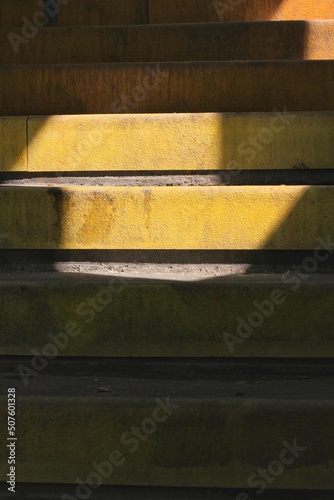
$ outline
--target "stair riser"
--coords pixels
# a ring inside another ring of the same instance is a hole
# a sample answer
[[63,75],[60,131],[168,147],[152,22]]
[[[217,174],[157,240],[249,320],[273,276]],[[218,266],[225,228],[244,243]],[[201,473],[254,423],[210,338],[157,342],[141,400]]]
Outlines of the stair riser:
[[[107,0],[94,0],[93,5],[90,0],[58,0],[58,9],[56,0],[1,0],[1,28],[8,28],[15,27],[24,28],[29,26],[28,31],[34,28],[30,26],[37,27],[48,25],[70,26],[91,25],[95,26],[102,25],[142,24],[147,22],[148,5],[146,0]],[[45,14],[43,17],[43,10]]]
[[179,61],[240,60],[273,60],[334,59],[334,22],[308,22],[274,23],[227,24],[155,26],[139,26],[108,28],[67,28],[39,29],[31,39],[26,38],[22,29],[0,31],[0,62],[4,64],[44,64],[85,63]]
[[1,0],[1,27],[23,27],[26,23],[25,18],[34,25],[48,24],[54,26],[96,26],[156,23],[190,23],[213,22],[268,21],[334,19],[334,8],[331,2],[327,0],[317,0],[317,2],[311,2],[307,0],[265,0],[214,0],[210,1],[196,0],[171,0],[167,3],[163,0],[110,0],[95,0],[93,4],[90,0],[59,0],[59,9],[54,8],[55,0],[45,0],[45,18],[43,18],[43,0]]
[[[2,326],[0,355],[21,356],[42,356],[48,361],[49,356],[128,357],[178,357],[201,358],[205,357],[258,358],[328,358],[334,356],[334,342],[331,335],[334,327],[334,321],[327,311],[332,309],[334,301],[334,281],[308,271],[311,259],[305,259],[295,269],[295,273],[276,277],[256,276],[228,277],[209,283],[149,283],[143,279],[135,281],[121,277],[93,278],[75,283],[64,276],[61,284],[44,281],[23,281],[5,282],[5,275],[0,282],[0,319]],[[326,250],[319,254],[324,258]],[[297,272],[305,272],[299,277]]]
[[193,114],[68,116],[9,118],[0,118],[0,171],[56,172],[97,171],[117,171],[234,170],[223,174],[223,180],[232,182],[236,179],[235,170],[334,169],[334,113],[290,113],[277,111],[272,113],[242,114]]
[[2,216],[0,220],[0,249],[63,249],[82,250],[86,249],[119,250],[128,249],[173,250],[287,250],[313,250],[319,245],[319,237],[326,241],[334,235],[334,215],[332,209],[334,194],[334,187],[304,186],[289,186],[195,187],[52,187],[0,187],[0,205]]
[[[266,489],[280,488],[330,489],[332,484],[331,464],[334,451],[333,427],[334,402],[328,396],[333,381],[259,382],[252,385],[235,383],[152,381],[121,380],[104,378],[75,380],[65,377],[47,377],[41,382],[35,377],[28,388],[21,383],[16,384],[20,398],[16,415],[20,426],[20,466],[17,470],[17,481],[73,484],[73,498],[80,498],[75,492],[77,483],[137,485],[168,486],[227,487],[238,488],[240,492],[249,487],[259,490],[264,481],[259,478],[259,469],[265,469],[271,478],[263,484]],[[7,409],[7,398],[1,397],[0,416],[4,421]],[[6,462],[2,460],[0,472],[3,481],[7,472]],[[102,462],[106,462],[103,473],[96,474]]]
[[37,66],[7,67],[0,68],[0,76],[3,99],[0,104],[0,115],[33,115],[101,113],[216,112],[230,111],[237,112],[269,111],[286,109],[290,111],[334,111],[334,95],[332,89],[334,78],[334,66],[331,61],[305,61],[307,62],[185,63],[164,63],[147,66],[146,64]]
[[151,23],[190,22],[207,22],[211,21],[215,22],[219,21],[228,22],[277,20],[275,21],[292,20],[297,20],[334,19],[334,7],[333,3],[327,0],[319,0],[315,1],[303,0],[211,0],[206,1],[200,0],[170,0],[167,2],[164,0],[149,0],[149,18]]

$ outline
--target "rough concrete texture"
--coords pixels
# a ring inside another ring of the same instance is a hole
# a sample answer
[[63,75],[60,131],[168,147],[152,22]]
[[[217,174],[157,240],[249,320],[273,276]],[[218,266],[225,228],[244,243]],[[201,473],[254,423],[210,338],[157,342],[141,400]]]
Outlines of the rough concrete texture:
[[53,187],[2,186],[0,190],[0,205],[2,212],[0,223],[0,249],[122,250],[288,250],[313,250],[323,247],[329,255],[334,247],[330,237],[334,232],[334,216],[331,210],[334,193],[333,186],[240,186],[168,187],[164,186],[148,187],[99,187],[73,186]]
[[[334,53],[333,20],[327,21],[300,21],[248,23],[231,23],[148,25],[89,27],[62,27],[51,29],[41,28],[37,36],[32,38],[28,44],[21,43],[15,53],[8,39],[8,29],[0,29],[0,61],[4,64],[43,64],[133,62],[227,60],[316,60],[333,58]],[[21,36],[21,28],[11,29],[15,47],[16,36]]]
[[331,60],[316,61],[223,61],[152,63],[81,64],[65,65],[16,65],[0,67],[3,98],[0,103],[0,114],[4,116],[40,115],[89,114],[100,113],[104,114],[169,113],[240,112],[270,112],[274,110],[303,111],[334,111],[334,96],[332,90],[332,83],[334,76],[334,67]]
[[[327,490],[332,487],[332,467],[334,450],[333,423],[334,402],[332,392],[333,380],[261,381],[253,383],[155,380],[138,380],[80,377],[31,377],[30,384],[26,388],[21,381],[13,381],[17,389],[17,419],[20,424],[20,457],[17,480],[24,482],[73,483],[73,493],[78,477],[84,482],[95,469],[92,464],[111,460],[114,465],[101,481],[105,484],[248,488],[251,474],[255,484],[259,468],[276,470],[273,460],[283,460],[282,473],[270,484],[265,483],[268,488],[317,489]],[[8,380],[1,381],[0,417],[2,421],[7,410],[7,399],[4,395],[8,386]],[[5,479],[6,463],[1,460],[1,479]],[[131,436],[134,427],[139,428],[142,438]],[[0,431],[3,437],[4,425]]]
[[334,113],[293,113],[275,111],[270,113],[248,113],[232,114],[228,113],[141,115],[103,115],[27,117],[27,171],[32,172],[55,171],[98,171],[199,170],[332,169],[334,152]]
[[332,3],[327,0],[318,0],[315,2],[308,0],[246,0],[214,1],[192,0],[172,0],[167,3],[163,0],[149,0],[149,19],[151,23],[220,21],[224,22],[239,21],[294,20],[334,19],[334,8]]
[[[147,0],[111,0],[95,0],[93,4],[88,0],[72,0],[69,2],[62,1],[58,2],[47,2],[46,13],[46,24],[49,26],[68,25],[72,26],[89,25],[105,25],[138,24],[147,22]],[[22,29],[27,23],[23,17],[35,25],[40,25],[42,17],[43,7],[38,0],[1,0],[1,28],[7,28],[18,27]],[[59,13],[55,7],[59,2]]]
[[172,266],[159,273],[156,265],[150,273],[147,268],[125,266],[114,271],[105,269],[103,274],[90,265],[91,273],[81,274],[83,267],[73,265],[72,272],[48,274],[2,274],[0,283],[1,320],[1,355],[31,356],[33,352],[46,353],[50,347],[58,356],[119,357],[174,357],[287,358],[328,358],[334,354],[332,332],[334,325],[328,314],[334,299],[334,275],[300,275],[296,272],[281,275],[229,274],[218,276],[219,266],[213,266],[211,278],[205,265],[197,272],[190,266]]
[[[102,486],[94,491],[91,497],[92,500],[234,500],[242,492],[239,490],[231,490],[215,488],[181,488],[169,487],[165,488],[151,487],[142,487]],[[59,500],[63,494],[73,495],[73,486],[51,484],[47,485],[19,484],[18,487],[20,495],[16,497],[20,500]],[[291,491],[268,491],[262,496],[263,500],[332,500],[331,492],[319,491]],[[1,496],[6,500],[12,499],[12,493],[4,492]],[[254,491],[248,490],[244,490],[248,495],[250,500],[254,497]]]

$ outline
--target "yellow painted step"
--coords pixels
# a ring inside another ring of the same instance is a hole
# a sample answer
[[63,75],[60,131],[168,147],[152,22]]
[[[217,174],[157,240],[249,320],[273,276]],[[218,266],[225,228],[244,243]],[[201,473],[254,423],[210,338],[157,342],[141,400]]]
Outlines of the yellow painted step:
[[94,0],[93,2],[90,0],[1,0],[1,28],[7,28],[16,27],[20,28],[21,34],[29,39],[34,37],[41,27],[48,25],[71,26],[90,25],[94,26],[105,25],[139,24],[147,22],[147,0]]
[[225,23],[169,25],[145,25],[113,27],[77,27],[47,28],[40,29],[36,35],[29,40],[23,36],[21,29],[1,29],[0,34],[0,63],[9,64],[40,64],[85,63],[164,61],[234,60],[319,59],[334,59],[334,21],[300,22],[286,22],[242,23]]
[[168,0],[149,0],[149,21],[152,23],[168,23],[175,22],[180,23],[229,21],[227,22],[254,21],[310,20],[321,19],[334,19],[334,3],[330,0]]
[[0,117],[0,171],[27,171],[27,165],[28,161],[27,154],[27,138],[26,140],[27,117]]
[[[28,117],[28,172],[56,171],[87,171],[198,170],[255,169],[334,168],[334,113],[290,113],[277,111],[270,113],[240,114],[192,114],[100,115]],[[13,170],[19,170],[21,165],[14,163]]]
[[281,110],[285,108],[289,111],[334,111],[334,96],[332,83],[334,79],[334,64],[330,61],[286,61],[282,62],[214,62],[138,64],[77,65],[5,66],[0,67],[0,77],[2,84],[2,99],[0,103],[0,115],[28,115],[116,113],[203,112],[245,112]]
[[[254,380],[250,383],[240,384],[240,380],[227,381],[211,380],[141,380],[109,377],[48,375],[38,373],[27,385],[20,379],[1,378],[0,418],[3,423],[8,417],[8,387],[15,386],[18,417],[16,452],[20,452],[20,466],[17,470],[17,480],[23,483],[61,483],[67,485],[61,500],[71,500],[93,495],[97,485],[106,484],[145,486],[184,486],[237,488],[240,492],[251,487],[259,489],[263,483],[269,489],[331,490],[333,482],[332,470],[334,449],[333,422],[334,415],[333,378],[301,380]],[[8,471],[7,461],[0,462],[0,479],[5,482]],[[1,440],[7,443],[7,426],[3,425],[0,431]],[[26,368],[34,370],[27,359]],[[269,482],[264,483],[263,470]]]
[[334,214],[332,208],[334,200],[334,188],[330,186],[273,186],[213,187],[154,187],[150,188],[130,187],[0,187],[0,249],[193,249],[315,249],[319,243],[319,237],[326,240],[334,237]]
[[334,358],[334,318],[328,314],[334,300],[334,277],[317,274],[320,264],[330,260],[333,251],[328,249],[328,240],[323,240],[312,256],[305,258],[284,275],[256,275],[226,276],[206,281],[184,281],[171,281],[170,277],[159,272],[159,276],[152,271],[151,280],[132,275],[78,277],[64,274],[22,276],[8,281],[8,275],[0,275],[0,321],[2,326],[0,334],[0,356],[33,356],[36,352],[45,357],[52,353],[58,356],[83,357],[161,357],[213,358],[218,357],[244,358]]

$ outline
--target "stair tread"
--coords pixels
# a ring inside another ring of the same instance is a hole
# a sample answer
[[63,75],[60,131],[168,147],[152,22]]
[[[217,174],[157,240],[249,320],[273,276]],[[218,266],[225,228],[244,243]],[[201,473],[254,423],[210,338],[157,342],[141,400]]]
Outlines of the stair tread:
[[[29,384],[25,387],[21,379],[15,383],[25,389],[20,395],[21,401],[32,399],[47,402],[59,398],[79,400],[85,398],[96,400],[101,404],[113,400],[121,405],[121,399],[127,401],[129,405],[142,400],[152,402],[160,393],[167,394],[176,401],[180,399],[187,401],[194,400],[205,405],[207,401],[214,400],[228,406],[231,400],[241,402],[249,400],[257,400],[260,405],[275,405],[282,401],[289,403],[293,406],[297,407],[298,402],[310,407],[316,407],[316,402],[320,402],[324,405],[334,408],[334,400],[333,391],[334,377],[311,378],[303,380],[256,380],[239,382],[240,380],[231,381],[217,380],[175,380],[130,378],[99,376],[97,381],[95,375],[90,376],[69,376],[40,374],[42,375],[29,378]],[[1,393],[5,395],[8,385],[8,378],[1,377],[0,382]],[[101,395],[98,388],[102,386],[110,389]],[[234,393],[243,391],[243,400]],[[0,401],[5,399],[2,394]]]

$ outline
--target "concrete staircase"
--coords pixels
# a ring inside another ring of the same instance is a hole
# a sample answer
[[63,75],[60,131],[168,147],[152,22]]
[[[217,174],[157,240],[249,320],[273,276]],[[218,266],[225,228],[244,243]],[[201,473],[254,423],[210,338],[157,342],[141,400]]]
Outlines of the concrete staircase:
[[[333,498],[334,435],[334,315],[334,169],[334,5],[331,1],[285,0],[58,0],[1,0],[0,65],[0,368],[0,443],[14,439],[8,428],[8,389],[15,389],[14,433],[16,497],[35,499],[194,499],[247,500],[265,492],[268,500],[295,498],[326,500]],[[0,446],[1,498],[13,498],[7,482],[9,447]]]

